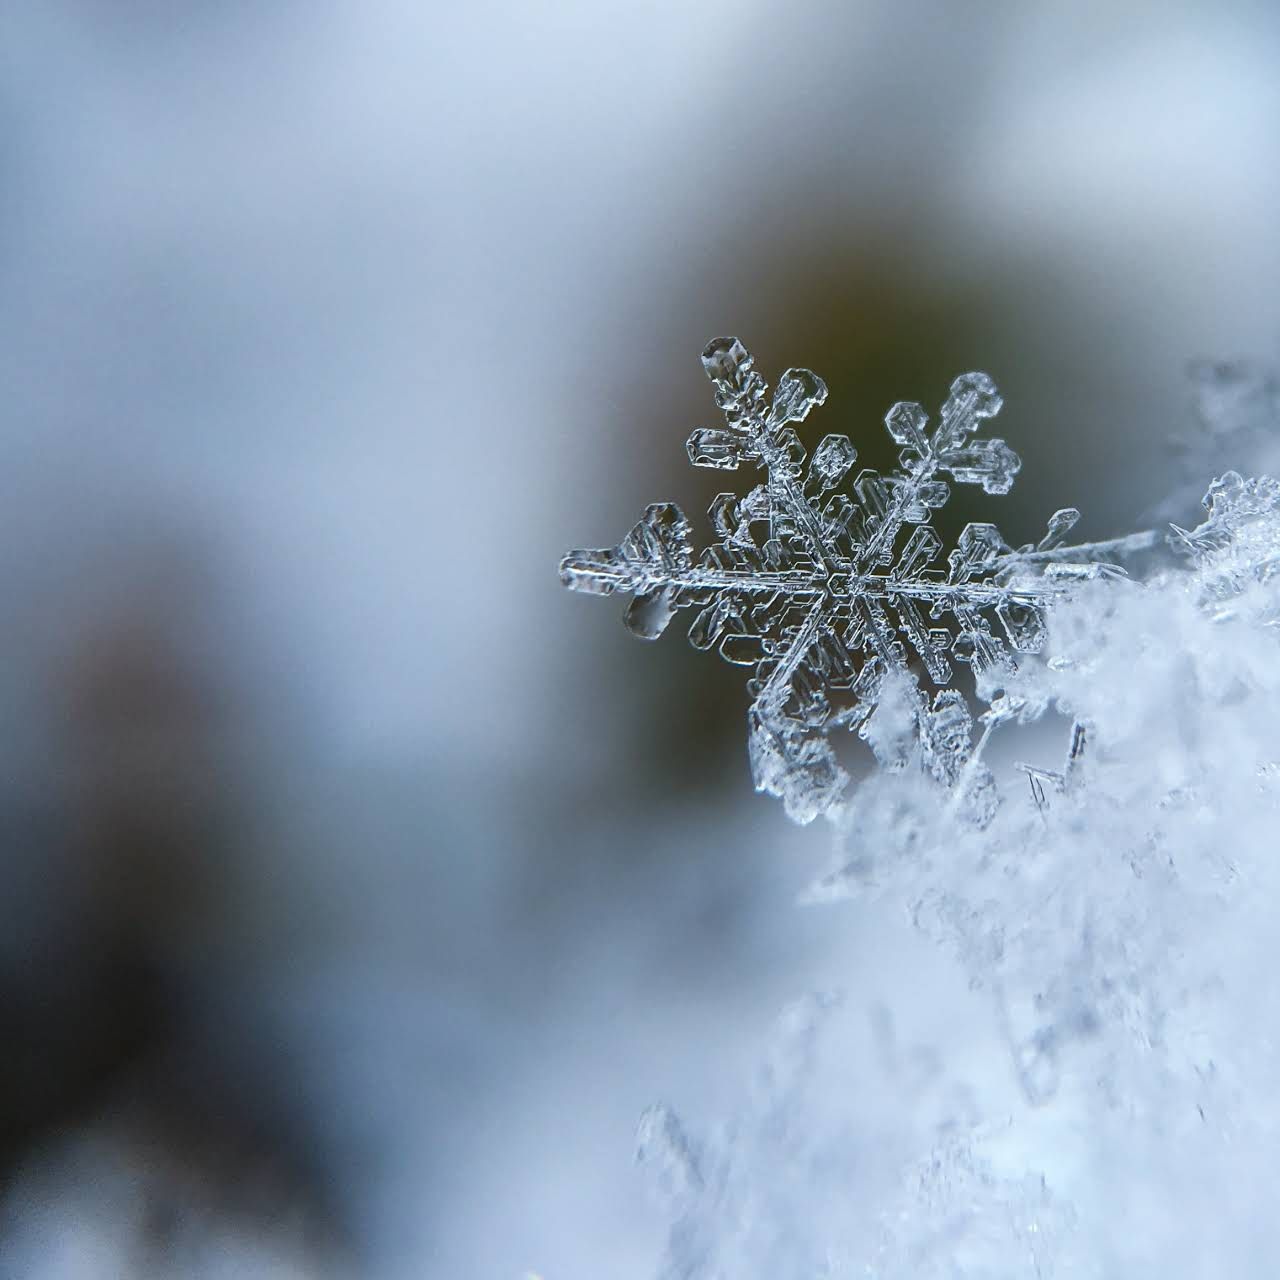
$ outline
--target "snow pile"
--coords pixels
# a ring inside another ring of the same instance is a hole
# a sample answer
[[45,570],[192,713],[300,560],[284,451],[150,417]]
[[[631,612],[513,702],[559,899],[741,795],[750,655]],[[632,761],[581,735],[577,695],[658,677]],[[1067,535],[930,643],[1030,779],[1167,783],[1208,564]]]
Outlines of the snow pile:
[[665,1168],[673,1221],[664,1277],[806,1279],[818,1276],[1271,1276],[1280,1242],[1280,1184],[1275,1173],[1280,1072],[1280,990],[1269,978],[1280,962],[1280,869],[1274,832],[1280,819],[1280,483],[1226,473],[1208,489],[1204,523],[1169,536],[1181,556],[1142,582],[1107,576],[1085,582],[1048,611],[1048,640],[1038,657],[985,682],[987,737],[1059,715],[1070,748],[1064,767],[1029,766],[996,768],[1000,802],[972,822],[918,741],[901,767],[869,777],[836,816],[839,860],[813,889],[813,898],[871,897],[884,912],[905,912],[965,973],[986,1019],[972,1034],[1000,1045],[995,1074],[1008,1082],[979,1098],[936,1050],[896,1048],[888,1022],[878,1033],[854,999],[823,996],[796,1007],[779,1035],[778,1060],[727,1121],[692,1136],[667,1112],[643,1125],[643,1162]]

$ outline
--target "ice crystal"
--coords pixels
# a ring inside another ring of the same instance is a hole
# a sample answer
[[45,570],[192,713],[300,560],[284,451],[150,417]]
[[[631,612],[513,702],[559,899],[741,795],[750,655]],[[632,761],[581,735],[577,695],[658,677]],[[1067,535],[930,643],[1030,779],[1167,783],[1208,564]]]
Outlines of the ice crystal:
[[1280,542],[1275,533],[1280,514],[1280,482],[1265,476],[1248,480],[1231,470],[1215,480],[1202,500],[1208,517],[1192,531],[1172,525],[1171,544],[1194,560],[1200,601],[1216,621],[1225,621],[1242,615],[1261,625],[1280,626],[1280,605],[1270,584],[1280,570]]
[[[990,377],[974,372],[957,378],[933,425],[921,404],[901,401],[888,411],[884,425],[901,451],[892,474],[856,468],[857,450],[848,435],[829,434],[808,457],[794,426],[828,398],[825,382],[808,369],[788,369],[771,395],[751,355],[736,338],[718,338],[701,355],[726,425],[695,430],[686,443],[692,465],[729,471],[751,464],[766,477],[746,494],[720,493],[708,511],[717,540],[695,558],[687,518],[673,503],[652,504],[619,546],[569,552],[560,565],[561,580],[571,589],[604,595],[621,591],[633,595],[624,619],[635,636],[654,640],[680,609],[693,609],[690,643],[750,669],[749,752],[755,788],[781,798],[793,819],[806,823],[838,802],[849,780],[829,739],[837,731],[854,731],[871,746],[882,766],[899,769],[914,757],[940,784],[963,787],[965,809],[981,822],[995,804],[988,774],[972,754],[972,717],[954,682],[954,662],[970,667],[979,689],[991,689],[1045,642],[1045,608],[1074,581],[1117,569],[1098,561],[1150,544],[1149,537],[1066,549],[1061,544],[1081,514],[1072,507],[1055,512],[1040,543],[1013,549],[992,523],[969,523],[941,564],[942,540],[930,521],[950,498],[950,482],[980,485],[989,496],[1007,494],[1022,463],[1004,440],[978,434],[1003,403]],[[920,689],[920,673],[935,691],[931,697]]]

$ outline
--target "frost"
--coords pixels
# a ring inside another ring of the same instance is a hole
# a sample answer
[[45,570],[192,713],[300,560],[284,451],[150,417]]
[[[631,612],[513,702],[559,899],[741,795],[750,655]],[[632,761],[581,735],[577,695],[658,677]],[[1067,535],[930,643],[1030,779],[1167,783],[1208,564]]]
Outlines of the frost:
[[[980,828],[937,804],[930,773],[956,791],[946,739],[970,735],[964,701],[949,697],[918,722],[925,770],[881,769],[859,784],[840,819],[836,860],[809,897],[874,902],[886,919],[903,917],[956,968],[978,1001],[968,1036],[876,1054],[858,1030],[863,1012],[849,995],[808,1025],[800,1054],[787,1027],[777,1037],[794,1066],[780,1086],[750,1094],[701,1147],[708,1178],[671,1227],[666,1274],[692,1280],[744,1277],[944,1277],[1271,1276],[1280,1239],[1273,1172],[1280,1123],[1272,1101],[1280,1084],[1280,996],[1268,977],[1280,964],[1274,919],[1280,876],[1275,850],[1280,705],[1280,482],[1225,473],[1209,486],[1202,523],[1171,535],[1184,558],[1139,582],[1101,574],[1053,602],[1040,661],[1022,663],[980,718],[984,732],[1061,713],[1073,723],[1061,767],[1022,766],[1035,803],[1005,804]],[[873,743],[892,762],[910,686],[902,683],[876,707]],[[909,970],[884,978],[905,1008],[920,1002],[919,977]],[[976,1053],[975,1044],[1004,1058],[1002,1069]]]
[[1202,500],[1208,517],[1191,532],[1172,525],[1172,546],[1189,554],[1196,562],[1200,600],[1218,621],[1230,620],[1244,610],[1255,622],[1274,626],[1279,615],[1274,593],[1267,589],[1280,564],[1280,541],[1276,535],[1277,518],[1280,513],[1280,483],[1266,477],[1247,480],[1232,470],[1215,480]]
[[884,425],[901,452],[891,475],[856,468],[857,450],[848,435],[827,434],[809,457],[794,427],[827,399],[826,383],[810,370],[788,369],[771,396],[749,353],[736,338],[714,339],[701,356],[726,426],[695,430],[686,448],[693,465],[731,471],[748,464],[766,477],[746,494],[720,493],[708,512],[718,540],[695,558],[688,521],[675,504],[653,504],[619,546],[570,552],[560,564],[561,579],[570,589],[603,595],[631,593],[625,623],[641,639],[659,637],[677,611],[691,609],[690,642],[750,670],[749,753],[756,789],[781,797],[791,817],[805,824],[840,801],[849,783],[830,738],[855,731],[885,767],[902,768],[915,758],[939,783],[969,787],[963,806],[979,822],[990,817],[994,796],[981,769],[969,768],[971,723],[954,683],[955,663],[970,667],[979,692],[993,691],[1018,668],[1018,654],[1036,654],[1044,644],[1046,608],[1079,581],[1123,571],[1105,561],[1151,546],[1153,535],[1075,547],[1061,545],[1080,515],[1073,507],[1057,511],[1040,542],[1013,549],[993,523],[970,523],[948,555],[930,520],[949,499],[952,483],[980,485],[989,496],[1007,494],[1022,463],[1004,440],[979,435],[1003,403],[990,377],[977,372],[957,377],[933,424],[920,404],[902,401],[887,412]]
[[642,1115],[637,1135],[637,1162],[648,1169],[655,1192],[671,1207],[680,1208],[701,1190],[702,1182],[695,1151],[676,1114],[663,1104],[653,1104]]

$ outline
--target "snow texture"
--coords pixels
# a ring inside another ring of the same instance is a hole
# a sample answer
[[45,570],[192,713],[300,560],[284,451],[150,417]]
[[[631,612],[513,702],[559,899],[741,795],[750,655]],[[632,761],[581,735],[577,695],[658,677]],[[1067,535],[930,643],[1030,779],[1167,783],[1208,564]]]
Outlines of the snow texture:
[[[1008,720],[1060,713],[1074,723],[1072,766],[1060,773],[1031,770],[1035,803],[1003,805],[984,830],[955,820],[922,771],[882,772],[861,784],[840,816],[837,862],[811,890],[813,899],[855,898],[906,918],[950,960],[976,995],[978,1015],[959,1042],[905,1051],[893,1043],[892,1016],[882,1011],[877,1037],[851,999],[809,999],[790,1013],[774,1050],[790,1066],[773,1070],[728,1120],[697,1139],[670,1117],[659,1132],[679,1136],[674,1155],[698,1170],[674,1200],[664,1280],[733,1277],[1270,1277],[1280,1241],[1274,1154],[1280,1127],[1273,1101],[1280,1081],[1280,990],[1267,978],[1280,961],[1274,918],[1280,883],[1274,832],[1280,806],[1280,573],[1280,482],[1228,473],[1209,486],[1201,525],[1169,534],[1182,559],[1141,582],[1097,577],[1052,606],[1041,661],[1022,664],[993,704]],[[898,980],[903,1009],[921,1000],[909,971]],[[986,1039],[995,1056],[975,1070],[972,1045]]]
[[[885,427],[902,452],[892,475],[856,469],[857,451],[847,434],[826,435],[809,458],[793,426],[828,398],[824,380],[805,368],[786,370],[771,398],[751,355],[737,338],[718,338],[701,355],[726,426],[695,430],[686,443],[692,465],[731,471],[749,463],[766,477],[745,495],[719,493],[708,511],[718,539],[695,560],[688,521],[676,504],[654,504],[617,547],[569,552],[560,565],[561,580],[570,589],[597,594],[631,593],[625,624],[639,638],[656,639],[679,609],[694,608],[689,641],[750,670],[749,752],[755,787],[782,799],[791,818],[805,824],[840,802],[849,780],[830,742],[832,733],[853,731],[869,743],[882,766],[901,769],[919,744],[923,765],[940,784],[962,788],[961,805],[979,822],[989,818],[994,799],[989,772],[971,752],[972,722],[963,696],[952,687],[955,661],[970,668],[981,691],[1017,671],[1017,654],[1035,654],[1044,644],[1046,607],[1081,579],[1124,571],[1104,562],[1150,546],[1152,534],[1084,547],[1061,546],[1081,513],[1070,507],[1053,513],[1041,542],[1012,549],[992,523],[969,523],[939,568],[943,542],[929,521],[951,496],[949,482],[980,485],[990,496],[1007,494],[1022,463],[1004,440],[978,434],[1002,406],[990,377],[973,372],[956,378],[933,426],[921,404],[900,402],[886,414]],[[920,691],[917,669],[936,693]]]

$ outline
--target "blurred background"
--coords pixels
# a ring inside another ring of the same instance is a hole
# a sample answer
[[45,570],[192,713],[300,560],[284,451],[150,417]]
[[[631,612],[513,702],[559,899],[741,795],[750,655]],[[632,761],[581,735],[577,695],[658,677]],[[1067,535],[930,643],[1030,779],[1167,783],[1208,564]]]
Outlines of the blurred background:
[[665,1227],[632,1164],[635,1119],[656,1097],[707,1114],[754,1062],[783,1001],[830,982],[892,1005],[895,982],[951,982],[901,922],[856,907],[800,909],[794,898],[830,851],[826,829],[796,830],[749,786],[740,673],[688,648],[679,628],[652,647],[630,640],[614,604],[563,593],[555,569],[565,548],[615,543],[649,501],[677,500],[696,520],[725,478],[687,467],[684,437],[716,419],[697,354],[713,335],[739,333],[771,381],[790,364],[815,368],[832,390],[806,437],[848,430],[871,465],[887,461],[878,422],[895,399],[938,405],[957,372],[986,369],[1006,395],[999,431],[1025,459],[1018,486],[994,516],[1012,542],[1034,538],[1056,506],[1082,507],[1084,538],[1126,532],[1165,499],[1180,473],[1166,438],[1196,431],[1187,360],[1273,356],[1279,335],[1280,15],[1271,4],[434,4],[405,0],[37,1],[0,10],[0,634],[0,1273],[17,1276],[640,1277],[652,1273]]

